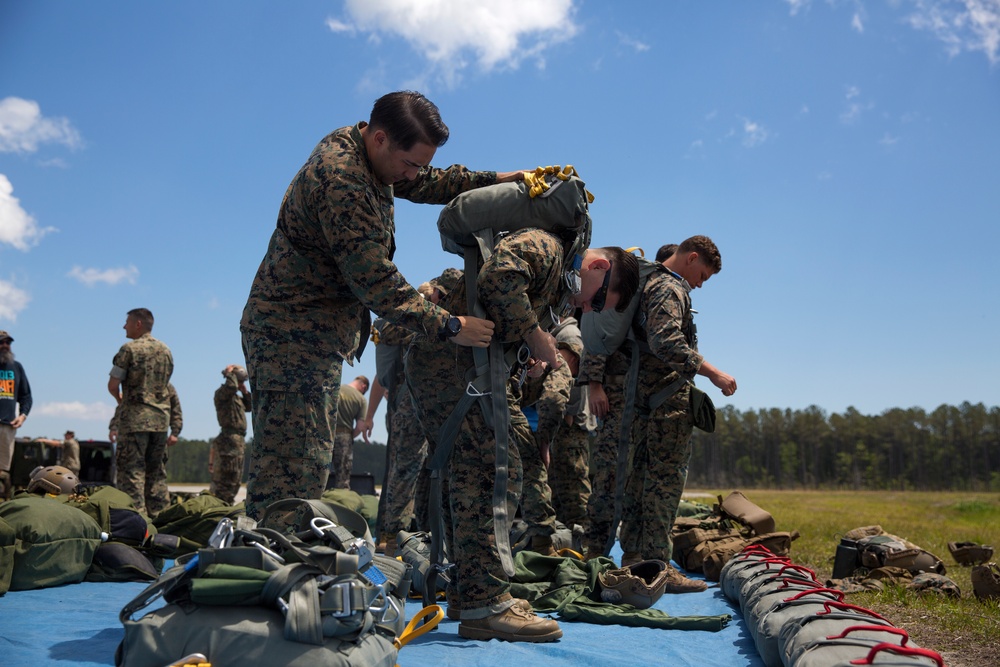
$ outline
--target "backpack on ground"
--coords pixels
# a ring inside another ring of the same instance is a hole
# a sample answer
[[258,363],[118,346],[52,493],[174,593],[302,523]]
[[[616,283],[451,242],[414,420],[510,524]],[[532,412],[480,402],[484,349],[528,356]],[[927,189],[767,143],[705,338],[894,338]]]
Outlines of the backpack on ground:
[[775,524],[772,515],[755,504],[739,491],[733,491],[724,500],[721,495],[710,516],[694,518],[676,517],[672,531],[673,559],[687,571],[704,573],[708,581],[719,581],[723,567],[733,557],[749,546],[764,546],[773,556],[787,556],[790,551],[792,542],[799,537],[798,531],[784,532],[774,530]]
[[[102,540],[102,531],[96,521],[79,510],[50,497],[25,494],[17,498],[0,504],[0,518],[13,530],[14,546],[12,557],[6,548],[4,557],[0,562],[8,571],[0,572],[0,581],[9,579],[9,590],[29,590],[83,581],[91,567],[94,556]],[[9,534],[3,541],[10,542]]]
[[[321,501],[285,500],[267,507],[260,525],[245,517],[222,520],[211,538],[213,545],[178,559],[176,565],[122,609],[120,616],[126,634],[116,654],[117,666],[170,664],[180,656],[201,653],[215,667],[255,664],[300,666],[394,665],[400,648],[413,635],[432,629],[443,616],[439,607],[430,607],[406,626],[403,603],[409,584],[409,567],[396,559],[375,555],[365,519],[343,507]],[[162,595],[168,603],[136,620],[132,617]],[[415,632],[416,624],[431,613],[435,618]],[[354,533],[346,526],[365,527]]]
[[[946,568],[942,560],[932,553],[898,536],[888,533],[879,525],[873,525],[856,528],[844,534],[838,547],[837,554],[840,561],[838,574],[852,574],[859,568],[870,570],[885,567],[900,567],[914,574],[924,573],[945,574]],[[851,554],[855,559],[853,563],[847,563]]]
[[[455,197],[440,213],[438,224],[444,250],[463,257],[469,315],[484,318],[485,312],[478,299],[476,284],[480,262],[488,260],[498,240],[508,233],[533,228],[546,230],[562,239],[566,271],[578,270],[583,252],[589,247],[592,228],[589,206],[593,198],[572,166],[539,168],[526,174],[523,182],[502,183],[468,191]],[[510,415],[506,397],[508,380],[516,363],[527,361],[527,347],[515,345],[506,350],[498,339],[494,339],[487,350],[473,347],[474,365],[470,386],[437,434],[435,454],[429,458],[427,466],[431,471],[430,516],[432,535],[440,536],[440,475],[447,463],[456,436],[467,411],[476,400],[482,401],[483,412],[492,420],[496,443],[496,470],[506,470],[509,462],[508,455]],[[510,576],[515,573],[509,541],[510,518],[507,514],[506,473],[495,477],[493,502],[496,545],[504,571]],[[431,562],[440,563],[439,537],[433,537]],[[568,296],[545,320],[558,318]],[[538,324],[547,331],[555,321],[544,321]]]
[[4,519],[0,518],[0,596],[4,595],[9,589],[13,571],[14,560],[15,552],[19,544],[15,529],[8,523]]

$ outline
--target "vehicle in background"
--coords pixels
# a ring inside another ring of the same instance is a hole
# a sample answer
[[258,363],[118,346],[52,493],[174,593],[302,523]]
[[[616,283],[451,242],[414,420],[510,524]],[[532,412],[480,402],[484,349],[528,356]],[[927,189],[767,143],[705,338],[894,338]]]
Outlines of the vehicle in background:
[[[26,488],[30,480],[31,473],[39,466],[61,465],[61,449],[29,438],[16,438],[10,474],[15,491]],[[80,481],[86,485],[113,485],[115,480],[114,445],[110,441],[96,440],[78,440],[80,447]]]

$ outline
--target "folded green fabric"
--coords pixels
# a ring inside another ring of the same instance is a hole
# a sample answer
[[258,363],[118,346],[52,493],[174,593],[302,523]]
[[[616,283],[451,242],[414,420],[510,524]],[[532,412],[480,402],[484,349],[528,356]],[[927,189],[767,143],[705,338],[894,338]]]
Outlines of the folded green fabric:
[[633,627],[647,627],[665,629],[721,631],[731,619],[731,615],[673,617],[660,610],[652,609],[639,610],[629,605],[619,605],[603,602],[600,598],[600,585],[597,577],[603,571],[618,567],[611,559],[602,557],[586,561],[571,558],[547,557],[531,551],[522,551],[515,555],[515,573],[511,580],[511,594],[516,597],[529,600],[536,612],[556,613],[560,619],[608,625],[615,624]]

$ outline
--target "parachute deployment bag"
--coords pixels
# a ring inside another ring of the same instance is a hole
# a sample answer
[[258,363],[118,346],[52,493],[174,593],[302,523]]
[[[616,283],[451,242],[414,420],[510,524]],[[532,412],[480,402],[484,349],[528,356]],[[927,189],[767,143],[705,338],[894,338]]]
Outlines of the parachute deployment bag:
[[[291,530],[258,527],[245,517],[234,523],[224,518],[210,537],[211,546],[177,560],[177,564],[123,608],[120,617],[126,634],[116,654],[116,666],[169,664],[179,656],[203,653],[214,667],[254,665],[323,666],[370,665],[391,667],[418,618],[405,627],[403,596],[409,587],[409,566],[394,559],[374,555],[365,520],[350,510],[321,501],[285,500],[268,506],[261,523]],[[134,615],[162,595],[169,604],[134,620]],[[432,608],[438,621],[443,615],[438,607]]]
[[55,499],[42,496],[29,495],[0,504],[0,517],[13,529],[16,540],[10,578],[10,590],[29,590],[83,581],[90,568],[96,551],[102,540],[102,532],[99,525],[88,515]]

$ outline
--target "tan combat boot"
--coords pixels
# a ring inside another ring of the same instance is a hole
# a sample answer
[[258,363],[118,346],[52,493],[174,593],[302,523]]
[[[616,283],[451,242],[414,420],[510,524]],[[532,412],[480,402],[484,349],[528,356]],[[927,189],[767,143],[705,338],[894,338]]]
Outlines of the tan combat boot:
[[[446,615],[449,620],[454,620],[456,621],[461,620],[461,610],[458,606],[448,605],[446,611]],[[519,606],[523,610],[530,613],[533,613],[533,609],[529,601],[524,599],[515,598],[515,606]]]
[[704,581],[688,578],[680,573],[672,565],[667,565],[667,578],[664,592],[672,594],[689,593],[705,591],[707,589],[707,585]]
[[556,621],[538,616],[531,612],[525,611],[518,603],[500,613],[480,619],[465,619],[461,621],[458,631],[460,636],[469,639],[484,641],[499,639],[507,641],[540,642],[554,641],[560,639],[563,634]]

